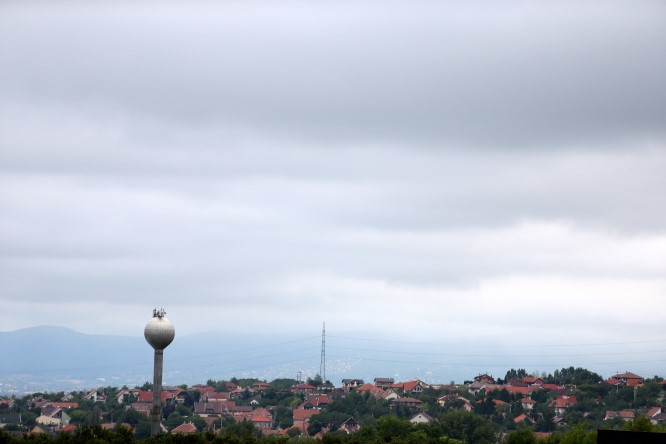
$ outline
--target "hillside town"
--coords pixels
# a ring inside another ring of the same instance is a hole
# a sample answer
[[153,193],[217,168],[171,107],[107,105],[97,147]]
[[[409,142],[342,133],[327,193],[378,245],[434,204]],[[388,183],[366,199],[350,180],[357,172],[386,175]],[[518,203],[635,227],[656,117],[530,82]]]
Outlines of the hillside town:
[[[555,438],[571,430],[628,429],[635,427],[655,432],[666,431],[666,382],[659,376],[647,378],[625,370],[606,379],[585,369],[569,367],[544,375],[530,375],[523,369],[508,371],[502,379],[481,373],[460,384],[428,384],[420,380],[397,381],[389,377],[377,377],[370,381],[359,379],[343,379],[337,386],[317,375],[306,380],[278,379],[269,382],[253,379],[209,380],[204,384],[189,386],[164,386],[162,393],[162,433],[173,435],[207,434],[213,436],[243,429],[256,437],[284,437],[282,442],[295,439],[321,440],[328,436],[352,436],[376,433],[393,421],[414,432],[439,433],[455,442],[500,442],[514,433],[527,431],[536,439],[558,442]],[[149,419],[153,397],[150,382],[140,387],[101,387],[84,392],[36,393],[22,397],[0,398],[0,432],[18,439],[38,435],[74,434],[86,427],[95,426],[105,430],[123,429],[139,440],[150,437]],[[473,423],[476,436],[470,436],[459,423]]]

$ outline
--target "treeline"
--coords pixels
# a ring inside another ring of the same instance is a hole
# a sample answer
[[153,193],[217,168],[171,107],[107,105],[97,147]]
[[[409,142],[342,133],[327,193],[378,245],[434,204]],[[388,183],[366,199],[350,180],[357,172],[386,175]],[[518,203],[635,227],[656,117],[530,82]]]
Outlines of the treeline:
[[[355,434],[350,434],[340,431],[324,434],[321,441],[309,436],[278,435],[264,436],[249,423],[242,423],[225,428],[217,433],[205,432],[190,434],[162,434],[141,440],[136,438],[131,431],[123,427],[107,430],[98,425],[83,427],[72,433],[62,433],[55,435],[43,434],[16,436],[0,429],[0,444],[131,444],[135,443],[154,444],[358,444],[493,444],[501,443],[510,444],[597,444],[597,431],[588,429],[587,424],[581,423],[565,432],[557,432],[548,437],[540,438],[529,429],[524,428],[511,432],[507,435],[493,432],[489,424],[483,424],[484,420],[478,417],[474,419],[464,412],[458,412],[438,424],[425,424],[413,425],[408,421],[392,416],[380,418],[375,424],[364,426]],[[635,432],[664,432],[664,430],[654,426],[645,417],[625,424],[623,430]],[[446,435],[445,432],[458,435],[458,439]]]

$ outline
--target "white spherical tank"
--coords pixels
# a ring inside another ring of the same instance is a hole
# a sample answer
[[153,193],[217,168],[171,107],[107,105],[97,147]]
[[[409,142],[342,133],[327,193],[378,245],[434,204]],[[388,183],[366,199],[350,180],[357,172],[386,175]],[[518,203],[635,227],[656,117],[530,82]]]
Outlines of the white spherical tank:
[[173,340],[175,336],[175,329],[173,325],[165,316],[164,310],[159,311],[155,310],[153,316],[154,316],[147,324],[144,330],[144,334],[146,341],[156,350],[164,350]]

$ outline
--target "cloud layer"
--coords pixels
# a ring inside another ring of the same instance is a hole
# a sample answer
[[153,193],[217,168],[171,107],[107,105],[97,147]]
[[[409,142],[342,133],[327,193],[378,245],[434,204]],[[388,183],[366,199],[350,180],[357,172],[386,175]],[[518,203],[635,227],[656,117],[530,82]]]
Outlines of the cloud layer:
[[459,2],[284,2],[176,3],[4,2],[0,21],[0,167],[0,324],[5,331],[37,324],[60,324],[88,332],[139,334],[154,304],[167,307],[180,332],[193,333],[219,328],[316,332],[325,318],[330,328],[407,334],[411,338],[523,338],[526,342],[586,337],[609,342],[622,338],[640,341],[657,337],[663,323],[656,309],[666,295],[666,206],[662,195],[666,185],[666,10],[661,2]]

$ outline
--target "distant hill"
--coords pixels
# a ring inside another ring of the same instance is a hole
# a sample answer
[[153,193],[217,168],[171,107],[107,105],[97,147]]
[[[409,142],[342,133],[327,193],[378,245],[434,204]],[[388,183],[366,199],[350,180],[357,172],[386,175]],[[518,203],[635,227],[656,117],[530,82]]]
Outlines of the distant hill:
[[149,362],[149,347],[142,338],[104,335],[86,335],[63,327],[41,326],[9,332],[0,332],[0,378],[4,383],[14,386],[20,391],[40,390],[44,387],[60,388],[83,386],[97,385],[105,379],[117,372],[126,373],[125,363]]
[[[42,326],[0,333],[0,393],[20,393],[40,391],[79,390],[102,386],[136,386],[152,379],[153,351],[143,337],[83,334],[67,328],[50,326]],[[204,383],[209,379],[222,379],[234,376],[267,379],[279,377],[295,377],[300,370],[305,375],[314,375],[318,369],[320,337],[315,336],[302,339],[276,334],[267,339],[266,335],[212,332],[179,337],[165,351],[164,384]]]
[[[139,386],[152,379],[153,365],[153,351],[143,337],[83,334],[63,327],[42,326],[9,332],[0,332],[0,394],[15,393],[82,390],[104,386]],[[268,335],[264,333],[216,331],[185,336],[176,335],[176,340],[165,350],[164,369],[164,383],[169,385],[204,383],[209,379],[219,380],[233,377],[271,380],[283,377],[296,378],[300,373],[303,378],[312,377],[319,372],[321,337],[317,334],[306,337],[272,332]],[[335,384],[339,384],[342,378],[362,378],[369,381],[378,376],[400,379],[420,378],[431,382],[459,380],[478,371],[476,367],[457,366],[453,368],[436,364],[418,365],[415,361],[449,360],[431,356],[431,347],[423,345],[392,343],[376,339],[357,340],[340,336],[329,339],[330,347],[327,351],[326,377]],[[369,333],[357,332],[357,336],[368,337]]]

